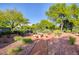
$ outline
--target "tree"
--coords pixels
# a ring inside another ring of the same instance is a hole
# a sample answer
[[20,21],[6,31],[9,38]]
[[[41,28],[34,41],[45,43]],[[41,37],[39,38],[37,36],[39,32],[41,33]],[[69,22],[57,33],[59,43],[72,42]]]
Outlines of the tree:
[[31,28],[33,32],[33,33],[37,33],[38,29],[39,31],[38,24],[37,22],[36,24],[32,24],[31,27]]
[[39,24],[39,25],[43,30],[43,28],[46,29],[50,29],[51,30],[55,28],[54,24],[51,22],[47,20],[41,20]]
[[[55,4],[51,6],[50,7],[46,13],[46,14],[50,20],[54,20],[55,23],[56,21],[56,25],[59,24],[60,24],[61,30],[61,32],[64,28],[69,29],[72,31],[73,27],[77,26],[78,23],[79,25],[78,20],[79,22],[79,8],[76,4],[72,4],[68,5],[61,3],[63,4]],[[69,22],[66,22],[67,21]],[[72,27],[71,28],[71,26],[72,26]]]
[[73,28],[77,28],[75,29],[79,28],[78,25],[79,25],[78,20],[79,22],[79,8],[76,4],[72,4],[69,6],[69,10],[70,14],[68,14],[72,17],[68,18],[71,20],[68,20],[72,23],[69,24],[73,23],[73,27],[71,24],[72,28],[71,31]]
[[19,12],[16,10],[7,10],[3,11],[0,11],[0,27],[8,28],[6,27],[11,28],[12,31],[15,29],[19,26],[20,27],[25,24],[28,24],[28,19],[24,18],[21,12]]
[[64,4],[55,4],[51,6],[50,7],[49,9],[46,13],[46,15],[50,18],[48,19],[52,19],[61,24],[61,32],[63,27],[63,23],[62,19],[63,21],[66,15],[66,10],[65,12],[66,8],[66,5]]
[[31,27],[34,33],[43,32],[46,30],[52,31],[55,27],[55,25],[51,22],[48,20],[42,20],[38,23],[34,24],[32,24],[32,27]]
[[37,25],[40,30],[45,30],[46,29],[53,30],[55,27],[55,25],[51,22],[48,20],[41,20]]

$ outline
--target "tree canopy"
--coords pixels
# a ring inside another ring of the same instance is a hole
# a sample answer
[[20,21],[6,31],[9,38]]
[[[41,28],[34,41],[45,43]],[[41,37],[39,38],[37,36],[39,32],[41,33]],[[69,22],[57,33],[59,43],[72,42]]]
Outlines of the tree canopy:
[[[79,8],[76,4],[72,4],[68,5],[64,3],[60,3],[62,4],[59,3],[51,5],[46,13],[46,14],[50,20],[54,20],[52,21],[56,22],[56,26],[58,24],[60,24],[61,30],[63,30],[63,28],[71,29],[71,31],[74,27],[78,26],[79,22],[78,24],[79,18]],[[65,20],[66,23],[64,23]],[[66,22],[67,20],[68,22],[69,23]],[[64,20],[64,21],[63,22],[63,20]]]
[[24,18],[23,14],[15,9],[13,10],[6,10],[4,11],[0,10],[0,28],[4,27],[3,28],[9,27],[7,28],[11,28],[11,30],[15,29],[15,28],[24,24],[28,24],[28,19],[26,18]]
[[34,32],[43,32],[46,31],[44,32],[52,30],[55,28],[55,25],[51,22],[48,20],[41,20],[41,21],[37,23],[32,25],[32,30],[33,28]]

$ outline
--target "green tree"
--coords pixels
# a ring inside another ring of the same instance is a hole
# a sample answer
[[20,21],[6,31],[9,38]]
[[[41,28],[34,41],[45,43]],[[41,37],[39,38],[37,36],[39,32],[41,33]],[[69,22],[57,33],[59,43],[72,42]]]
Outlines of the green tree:
[[7,27],[11,28],[12,31],[19,26],[21,27],[23,24],[28,24],[28,19],[24,18],[21,12],[18,12],[15,8],[14,10],[10,10],[0,11],[0,27],[2,27],[6,28]]
[[69,19],[71,20],[68,20],[74,24],[74,26],[73,28],[77,29],[78,27],[79,29],[78,25],[79,25],[78,21],[79,23],[79,8],[76,4],[72,4],[68,6],[69,8],[70,15],[69,13],[70,17]]
[[48,20],[41,20],[38,26],[42,29],[47,29],[51,30],[55,28],[54,24]]
[[38,24],[33,24],[32,23],[31,28],[33,32],[33,33],[37,33],[38,29],[39,31]]
[[58,22],[55,24],[60,23],[61,25],[61,32],[63,27],[63,23],[62,19],[63,21],[66,15],[66,4],[55,4],[51,6],[50,7],[49,9],[46,13],[46,14],[49,18],[50,19],[56,21],[54,22]]
[[52,31],[55,27],[55,25],[51,22],[48,20],[42,20],[38,23],[34,24],[32,24],[32,27],[31,27],[34,33],[43,32],[46,30]]
[[[61,30],[62,32],[63,28],[70,29],[72,32],[73,27],[78,25],[79,17],[79,7],[75,4],[73,4],[67,5],[63,3],[61,4],[53,4],[53,5],[49,7],[48,12],[47,10],[46,14],[50,20],[52,20],[57,24],[55,25],[59,24],[61,26]],[[66,22],[67,21],[69,22]]]

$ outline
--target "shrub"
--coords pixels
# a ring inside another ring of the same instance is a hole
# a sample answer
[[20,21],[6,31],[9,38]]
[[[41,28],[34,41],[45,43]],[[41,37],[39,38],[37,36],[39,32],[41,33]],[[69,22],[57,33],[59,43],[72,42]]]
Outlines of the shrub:
[[53,33],[58,36],[59,36],[63,33],[59,30],[54,30]]
[[3,35],[5,35],[13,33],[12,32],[8,30],[9,31],[4,31],[0,34]]
[[17,52],[23,51],[22,50],[22,48],[21,47],[17,47],[13,50]]
[[12,32],[15,34],[20,34],[18,35],[24,36],[24,35],[26,32],[25,31],[17,30]]
[[30,38],[26,38],[19,36],[17,36],[13,38],[15,39],[13,40],[17,41],[21,41],[23,43],[32,43],[32,39]]
[[76,40],[76,38],[71,36],[69,38],[69,44],[74,45]]
[[25,31],[19,31],[19,33],[18,34],[22,36],[25,34]]
[[28,43],[32,43],[33,42],[31,38],[24,38],[21,40],[24,44]]
[[41,32],[45,33],[51,33],[51,30],[47,29],[46,29]]
[[22,48],[20,47],[15,47],[17,48],[12,48],[8,49],[7,54],[11,54],[10,55],[19,53],[21,50],[22,52]]
[[15,41],[22,40],[24,38],[20,36],[15,36],[14,39]]
[[72,31],[70,30],[65,31],[68,33],[69,33]]

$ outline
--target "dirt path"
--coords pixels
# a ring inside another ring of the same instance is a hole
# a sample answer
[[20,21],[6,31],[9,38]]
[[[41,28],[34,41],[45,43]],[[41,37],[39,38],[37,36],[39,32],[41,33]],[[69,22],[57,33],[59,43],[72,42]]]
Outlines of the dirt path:
[[[22,46],[23,50],[17,54],[21,55],[78,55],[79,53],[79,37],[75,36],[77,38],[76,41],[78,45],[70,45],[68,42],[68,37],[70,34],[67,35],[67,33],[65,37],[65,35],[66,34],[63,35],[59,38],[54,38],[50,37],[50,39],[46,39],[44,38],[45,39],[40,39],[35,41],[31,44],[27,44]],[[7,50],[7,49],[12,48],[14,48],[18,46],[23,45],[19,42],[14,42],[16,43],[13,43],[1,49],[0,50],[0,54],[2,55],[6,54]]]
[[6,55],[8,50],[8,49],[17,47],[23,45],[23,44],[18,41],[16,42],[15,42],[1,49],[0,50],[0,55]]
[[48,53],[48,52],[47,48],[48,50],[47,45],[48,44],[47,40],[40,40],[35,46],[32,50],[30,54],[31,55],[47,55]]
[[24,51],[22,51],[19,53],[17,54],[21,55],[25,55],[29,54],[32,49],[36,44],[38,41],[34,41],[33,43],[29,44],[23,44],[22,42],[18,41],[16,42],[15,42],[1,49],[0,50],[0,55],[7,55],[7,53],[8,49],[13,48],[15,48],[21,46],[23,50]]
[[31,44],[26,45],[22,46],[22,50],[23,49],[20,53],[17,54],[22,55],[26,55],[30,54],[32,50],[39,41],[38,40],[36,41]]

